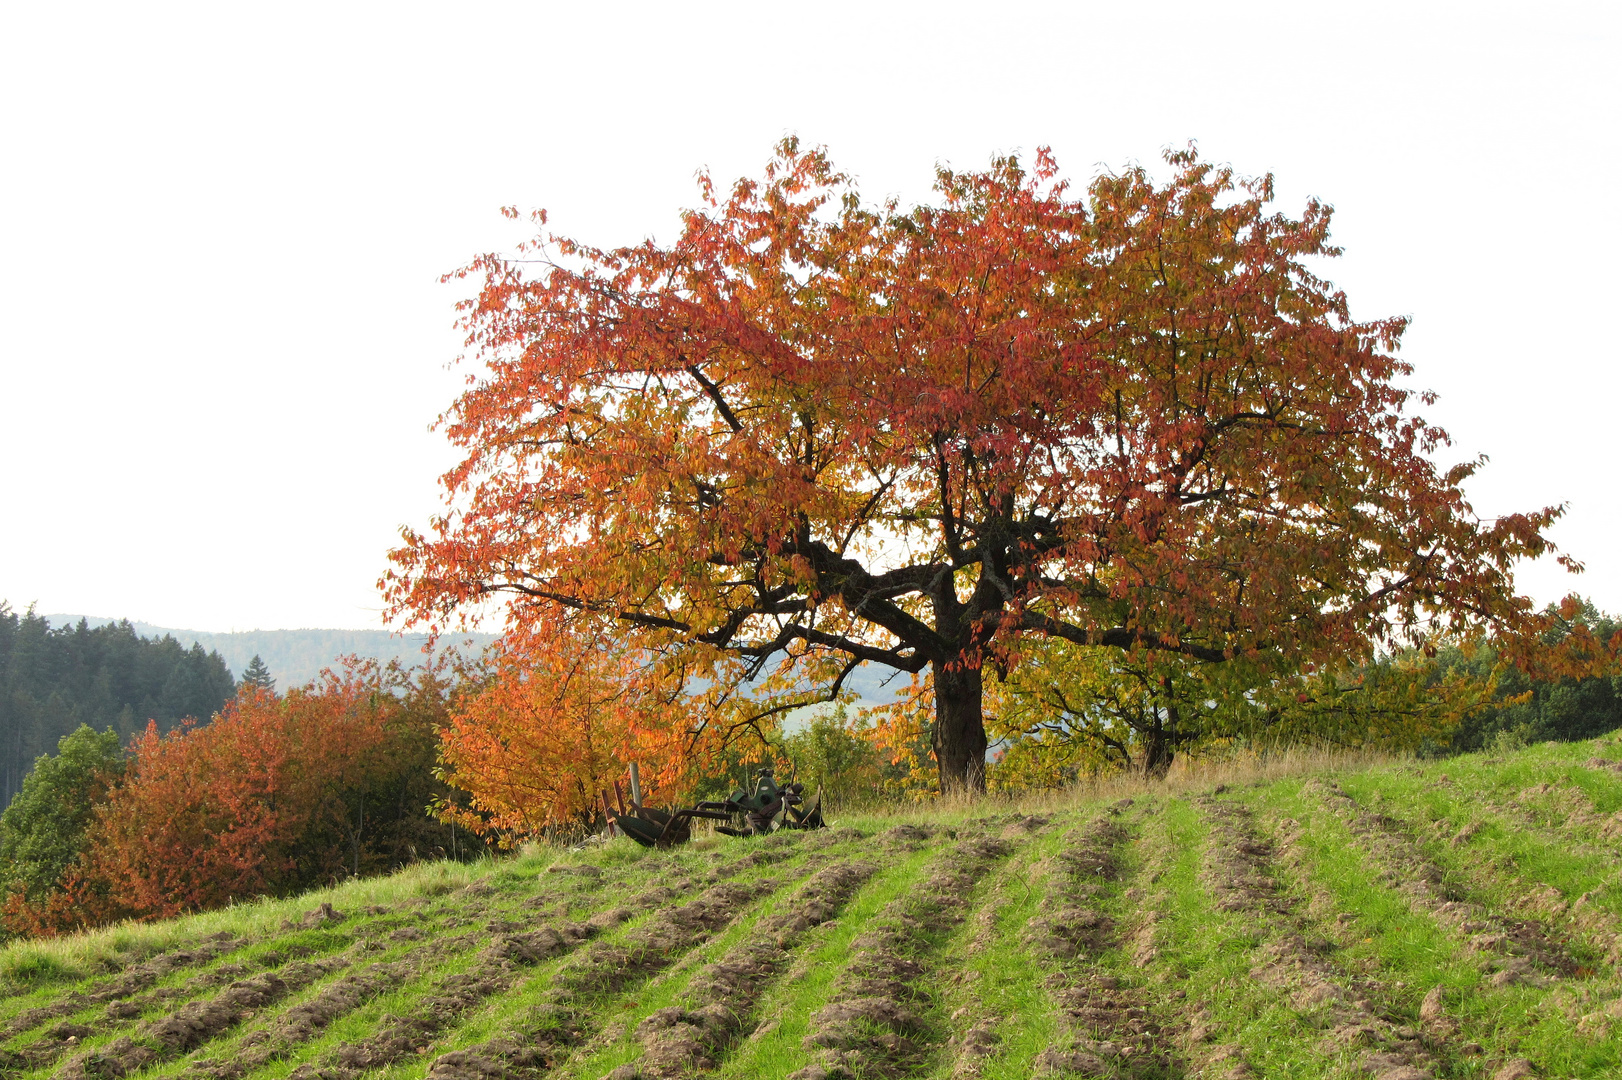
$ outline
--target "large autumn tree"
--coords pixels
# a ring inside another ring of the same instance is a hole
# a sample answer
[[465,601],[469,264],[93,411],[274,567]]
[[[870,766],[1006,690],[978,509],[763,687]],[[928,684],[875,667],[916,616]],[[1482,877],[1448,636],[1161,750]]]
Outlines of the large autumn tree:
[[1360,321],[1315,268],[1330,255],[1330,208],[1312,201],[1298,220],[1270,211],[1271,179],[1243,180],[1185,150],[1168,154],[1169,181],[1134,167],[1072,192],[1049,155],[996,159],[986,171],[939,171],[935,205],[866,204],[824,155],[787,141],[759,180],[704,195],[674,241],[605,250],[544,233],[514,257],[482,256],[460,272],[483,283],[462,314],[475,374],[443,422],[466,458],[445,477],[449,506],[426,533],[407,532],[386,585],[396,612],[444,626],[458,608],[502,597],[516,626],[547,619],[617,624],[638,651],[680,679],[696,676],[719,721],[733,724],[831,692],[862,661],[921,675],[934,698],[933,745],[943,790],[983,785],[982,670],[1018,664],[1022,639],[1055,637],[1080,646],[1279,671],[1362,656],[1376,643],[1484,625],[1517,630],[1531,615],[1511,586],[1511,562],[1543,553],[1555,509],[1480,521],[1459,489],[1473,464],[1439,473],[1430,456],[1447,437],[1409,411],[1408,366],[1395,357],[1405,320]]

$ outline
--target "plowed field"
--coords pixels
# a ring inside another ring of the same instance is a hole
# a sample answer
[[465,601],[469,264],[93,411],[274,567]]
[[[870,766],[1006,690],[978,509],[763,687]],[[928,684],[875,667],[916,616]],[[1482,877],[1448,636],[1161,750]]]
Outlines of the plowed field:
[[437,865],[304,897],[43,945],[14,945],[0,955],[0,1067],[8,1080],[138,1077],[183,1080],[539,1080],[543,1078],[854,1077],[1421,1077],[1622,1076],[1622,745],[1604,741],[1469,758],[1110,795],[1019,807],[988,802],[962,811],[836,820],[832,830],[748,840],[713,837],[677,852],[645,852],[624,841],[582,853],[544,852],[470,868]]

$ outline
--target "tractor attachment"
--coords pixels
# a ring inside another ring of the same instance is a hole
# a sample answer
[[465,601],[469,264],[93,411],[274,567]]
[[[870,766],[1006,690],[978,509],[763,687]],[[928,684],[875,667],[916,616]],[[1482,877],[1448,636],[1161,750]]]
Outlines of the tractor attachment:
[[624,834],[644,846],[665,848],[684,843],[690,838],[690,822],[695,818],[727,823],[716,825],[717,831],[734,836],[761,835],[783,829],[813,829],[826,827],[821,813],[820,796],[810,808],[803,805],[804,785],[797,783],[778,786],[769,766],[759,771],[752,791],[737,790],[725,801],[701,801],[693,808],[674,811],[640,805],[638,786],[633,781],[633,797],[628,812],[619,783],[615,784],[616,804],[611,804],[606,791],[601,798],[609,821]]

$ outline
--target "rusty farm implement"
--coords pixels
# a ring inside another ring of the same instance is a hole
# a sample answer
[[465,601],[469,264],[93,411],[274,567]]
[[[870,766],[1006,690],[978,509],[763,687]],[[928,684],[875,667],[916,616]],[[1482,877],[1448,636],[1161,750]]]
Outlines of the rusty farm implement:
[[716,831],[733,836],[761,835],[784,829],[813,829],[825,827],[819,797],[809,806],[805,804],[804,785],[798,783],[778,784],[770,767],[760,769],[751,788],[735,790],[727,800],[699,802],[692,808],[670,809],[642,805],[636,766],[631,766],[631,791],[628,805],[621,786],[616,780],[612,802],[605,791],[601,798],[608,821],[618,831],[645,846],[664,848],[686,843],[690,838],[693,820],[714,820]]

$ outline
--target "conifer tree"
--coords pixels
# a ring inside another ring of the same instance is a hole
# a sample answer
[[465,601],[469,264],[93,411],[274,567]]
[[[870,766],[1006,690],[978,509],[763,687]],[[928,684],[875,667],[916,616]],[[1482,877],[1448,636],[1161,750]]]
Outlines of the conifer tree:
[[161,732],[171,729],[185,717],[205,718],[218,711],[235,692],[235,680],[220,654],[186,647],[172,637],[142,638],[128,620],[91,627],[86,619],[57,627],[31,609],[20,614],[0,600],[0,809],[9,803],[21,788],[22,780],[37,759],[52,752],[62,737],[85,725],[97,731],[110,727],[124,740],[139,732],[148,720],[155,720]]
[[275,681],[260,655],[256,653],[252,658],[239,681],[239,687],[254,687],[270,691],[275,691]]

